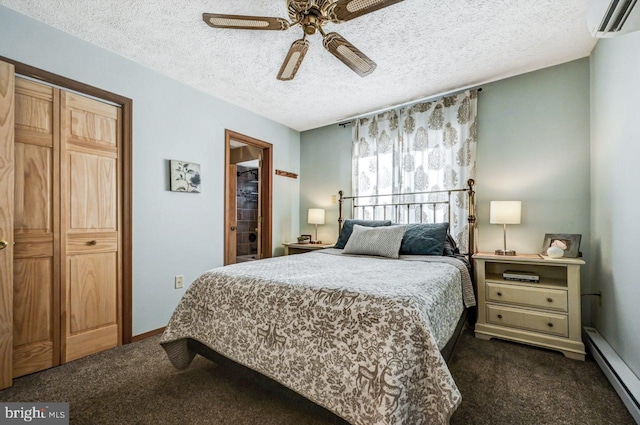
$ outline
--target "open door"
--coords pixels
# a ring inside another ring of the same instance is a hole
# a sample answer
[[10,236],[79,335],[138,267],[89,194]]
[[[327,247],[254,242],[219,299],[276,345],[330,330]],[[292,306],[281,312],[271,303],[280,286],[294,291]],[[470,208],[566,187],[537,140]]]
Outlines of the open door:
[[[225,252],[224,265],[234,264],[240,260],[245,260],[245,253],[238,250],[238,243],[244,243],[247,234],[257,238],[257,253],[250,259],[258,259],[270,257],[272,252],[272,236],[271,232],[272,218],[272,144],[227,130],[226,135],[225,212]],[[245,217],[239,217],[238,211],[245,212],[246,195],[251,195],[252,210],[250,214],[257,214],[251,225]],[[253,176],[248,183],[256,185],[250,188],[237,186],[248,173]],[[248,167],[248,163],[256,164]]]
[[234,164],[227,164],[226,186],[225,219],[225,265],[237,263],[237,190],[237,166]]
[[[258,184],[257,189],[258,194],[257,197],[258,200],[257,205],[257,222],[256,231],[258,239],[257,250],[257,259],[265,258],[263,255],[263,248],[261,242],[263,238],[263,226],[262,219],[263,221],[262,206],[262,184]],[[262,164],[263,162],[261,158],[258,162],[258,177],[262,176]]]

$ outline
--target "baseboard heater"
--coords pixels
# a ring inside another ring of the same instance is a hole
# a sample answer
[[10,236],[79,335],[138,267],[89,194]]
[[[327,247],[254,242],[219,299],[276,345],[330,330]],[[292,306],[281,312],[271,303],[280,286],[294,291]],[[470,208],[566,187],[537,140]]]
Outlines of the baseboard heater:
[[613,349],[596,329],[591,327],[584,327],[587,345],[591,353],[629,411],[636,422],[640,425],[640,380]]

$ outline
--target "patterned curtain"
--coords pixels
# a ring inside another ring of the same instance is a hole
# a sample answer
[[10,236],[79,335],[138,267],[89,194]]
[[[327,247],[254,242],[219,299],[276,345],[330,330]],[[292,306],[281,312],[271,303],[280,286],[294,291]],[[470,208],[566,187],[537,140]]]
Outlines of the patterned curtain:
[[[475,177],[477,130],[477,91],[473,90],[427,102],[422,102],[409,106],[356,120],[353,130],[352,179],[353,194],[357,196],[368,195],[408,194],[415,192],[446,190],[465,188],[467,180]],[[448,211],[445,203],[426,207],[415,205],[395,211],[391,208],[380,204],[446,201],[449,196],[446,192],[427,198],[423,195],[402,195],[398,197],[370,198],[359,203],[373,206],[356,210],[356,217],[366,219],[389,219],[395,222],[435,222],[448,221],[452,224],[450,232],[463,251],[467,245],[467,198],[464,192],[452,194],[452,211]]]
[[[399,117],[397,111],[389,111],[372,117],[358,119],[358,125],[354,125],[354,137],[352,161],[352,187],[356,195],[390,195],[398,192],[397,183],[400,177],[399,160],[401,154],[400,141],[398,137],[399,127]],[[359,211],[360,217],[366,219],[388,219],[389,211],[385,211],[383,206],[378,207],[374,206]],[[391,204],[392,197],[372,198],[364,202],[368,205]]]

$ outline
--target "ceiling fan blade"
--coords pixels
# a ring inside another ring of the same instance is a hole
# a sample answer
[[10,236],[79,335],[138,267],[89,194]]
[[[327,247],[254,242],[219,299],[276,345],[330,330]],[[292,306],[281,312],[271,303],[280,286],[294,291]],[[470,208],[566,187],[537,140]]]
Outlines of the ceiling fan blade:
[[364,77],[372,73],[375,69],[377,65],[363,53],[340,35],[337,33],[333,32],[326,35],[323,42],[325,48],[355,72],[362,77]]
[[333,23],[341,23],[375,11],[405,0],[337,0],[336,2],[330,5],[328,10],[327,15]]
[[203,20],[210,26],[216,28],[241,29],[256,30],[287,30],[290,25],[288,21],[282,18],[264,17],[237,15],[230,15],[203,13]]
[[304,39],[301,39],[294,42],[292,45],[278,74],[277,79],[283,81],[287,81],[292,80],[295,76],[309,48],[309,42]]

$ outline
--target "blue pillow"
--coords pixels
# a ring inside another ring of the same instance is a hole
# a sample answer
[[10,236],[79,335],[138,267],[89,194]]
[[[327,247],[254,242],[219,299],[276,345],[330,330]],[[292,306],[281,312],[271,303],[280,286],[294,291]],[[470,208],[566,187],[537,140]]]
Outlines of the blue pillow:
[[401,244],[400,251],[400,255],[429,255],[442,256],[449,226],[449,223],[434,223],[412,224],[407,224],[405,233]]
[[391,220],[364,220],[348,219],[344,221],[341,232],[334,248],[342,249],[343,250],[353,231],[353,227],[355,224],[367,227],[372,227],[391,226]]

